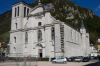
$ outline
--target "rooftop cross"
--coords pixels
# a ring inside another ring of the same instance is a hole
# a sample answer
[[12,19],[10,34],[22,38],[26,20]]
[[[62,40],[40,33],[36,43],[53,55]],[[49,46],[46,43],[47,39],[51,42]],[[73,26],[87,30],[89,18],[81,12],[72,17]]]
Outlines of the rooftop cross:
[[41,0],[39,0],[38,3],[39,4],[41,4]]

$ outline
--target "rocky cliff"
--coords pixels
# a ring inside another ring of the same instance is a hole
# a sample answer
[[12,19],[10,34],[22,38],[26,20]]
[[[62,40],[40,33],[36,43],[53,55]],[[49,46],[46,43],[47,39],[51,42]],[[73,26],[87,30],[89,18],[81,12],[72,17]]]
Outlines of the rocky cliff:
[[[87,30],[88,33],[89,31],[90,35],[90,39],[91,43],[94,43],[94,45],[96,41],[96,37],[100,36],[100,17],[95,15],[92,10],[78,6],[74,3],[70,1],[62,0],[41,0],[41,2],[44,6],[44,9],[48,10],[48,9],[52,11],[51,14],[52,16],[58,20],[59,20],[68,24],[77,30],[79,30],[81,25],[81,15],[84,19],[84,23]],[[1,35],[9,31],[10,31],[11,15],[11,11],[9,11],[1,15],[0,16],[0,28],[1,26],[0,31],[0,35]],[[38,1],[36,1],[30,4],[29,5],[33,7],[35,7],[38,3]],[[5,40],[1,40],[3,38],[0,38],[1,42],[2,41],[3,41]]]

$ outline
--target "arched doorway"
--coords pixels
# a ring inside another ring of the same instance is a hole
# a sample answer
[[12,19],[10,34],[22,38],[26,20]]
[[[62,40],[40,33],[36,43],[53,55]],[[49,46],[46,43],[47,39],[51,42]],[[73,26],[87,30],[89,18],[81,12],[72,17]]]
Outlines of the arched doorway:
[[41,59],[43,56],[43,48],[42,44],[38,44],[37,43],[36,48],[38,52],[38,55]]
[[38,49],[38,54],[40,58],[44,57],[42,55],[42,49]]

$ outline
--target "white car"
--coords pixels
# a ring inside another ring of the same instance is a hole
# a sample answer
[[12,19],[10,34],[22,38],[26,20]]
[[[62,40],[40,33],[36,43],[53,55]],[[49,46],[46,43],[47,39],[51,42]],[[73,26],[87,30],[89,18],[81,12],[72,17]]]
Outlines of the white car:
[[73,61],[77,62],[81,62],[83,58],[78,57]]
[[67,59],[65,58],[58,58],[52,61],[54,63],[67,63]]

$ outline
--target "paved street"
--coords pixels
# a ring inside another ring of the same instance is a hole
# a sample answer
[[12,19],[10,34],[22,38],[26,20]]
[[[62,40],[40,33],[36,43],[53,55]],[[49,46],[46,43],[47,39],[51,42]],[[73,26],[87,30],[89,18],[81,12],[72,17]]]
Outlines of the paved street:
[[[98,61],[97,60],[93,60],[89,62],[67,62],[67,64],[62,64],[58,63],[54,64],[50,62],[40,62],[42,61],[36,62],[31,62],[31,65],[32,66],[37,66],[35,65],[40,66],[97,66]],[[0,62],[0,66],[24,66],[24,62],[19,62],[19,65],[17,65],[17,62]],[[30,62],[25,63],[28,65],[26,66],[31,66],[29,65],[30,63]]]

